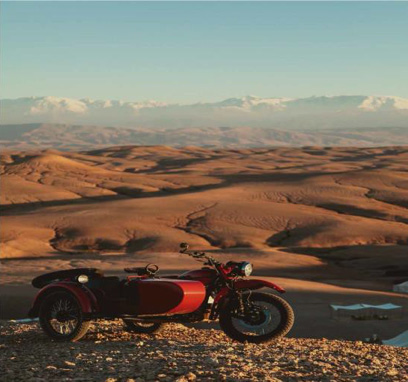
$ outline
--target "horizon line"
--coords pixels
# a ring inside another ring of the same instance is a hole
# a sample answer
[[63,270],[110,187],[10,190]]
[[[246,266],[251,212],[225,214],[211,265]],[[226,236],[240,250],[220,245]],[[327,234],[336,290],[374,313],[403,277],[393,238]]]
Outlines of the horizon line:
[[43,95],[23,96],[11,98],[12,97],[0,97],[0,101],[26,99],[41,99],[45,98],[66,99],[81,101],[116,101],[128,103],[137,103],[156,102],[169,105],[191,105],[198,104],[215,103],[233,99],[242,99],[251,98],[263,100],[272,99],[286,100],[287,101],[314,98],[325,98],[348,97],[386,97],[408,99],[408,96],[399,96],[391,94],[325,94],[317,95],[315,94],[301,97],[273,96],[268,96],[264,97],[251,94],[239,96],[232,96],[216,100],[206,101],[191,101],[190,103],[173,101],[168,102],[157,99],[145,99],[135,100],[116,98],[104,98],[82,97],[57,96],[53,95]]

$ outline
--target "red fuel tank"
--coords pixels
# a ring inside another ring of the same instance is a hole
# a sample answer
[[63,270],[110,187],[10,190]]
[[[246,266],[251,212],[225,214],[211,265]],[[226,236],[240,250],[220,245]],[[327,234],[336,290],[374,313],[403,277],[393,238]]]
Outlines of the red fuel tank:
[[199,269],[186,272],[180,275],[179,278],[185,280],[194,280],[201,281],[204,285],[208,285],[209,284],[217,277],[217,273],[214,269],[208,268],[201,268],[203,269]]
[[137,315],[162,315],[185,314],[193,312],[198,309],[205,299],[206,293],[205,287],[203,283],[199,281],[187,280],[161,279],[140,279],[130,281],[129,286],[137,304]]

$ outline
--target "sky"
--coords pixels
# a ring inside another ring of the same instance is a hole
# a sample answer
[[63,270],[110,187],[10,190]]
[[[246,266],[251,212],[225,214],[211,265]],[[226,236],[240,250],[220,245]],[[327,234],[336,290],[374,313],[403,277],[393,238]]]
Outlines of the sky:
[[251,95],[263,97],[306,97],[314,95],[393,95],[408,98],[408,2],[149,2],[7,2],[1,1],[1,65],[0,72],[1,98],[13,98],[30,96],[52,96],[76,98],[117,99],[132,101],[154,100],[166,102],[191,103]]

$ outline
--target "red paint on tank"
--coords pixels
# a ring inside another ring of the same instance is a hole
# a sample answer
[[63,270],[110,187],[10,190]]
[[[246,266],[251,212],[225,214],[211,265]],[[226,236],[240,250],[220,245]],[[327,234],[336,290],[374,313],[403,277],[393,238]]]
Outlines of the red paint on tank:
[[184,314],[193,312],[198,309],[205,299],[206,293],[205,287],[203,283],[199,281],[164,279],[142,279],[133,281],[138,302],[138,315],[151,315]]

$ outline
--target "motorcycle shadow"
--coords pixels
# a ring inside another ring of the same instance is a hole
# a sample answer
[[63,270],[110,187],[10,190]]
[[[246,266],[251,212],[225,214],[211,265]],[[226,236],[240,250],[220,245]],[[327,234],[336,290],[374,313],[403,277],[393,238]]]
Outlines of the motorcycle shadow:
[[[212,322],[187,323],[183,324],[177,323],[171,323],[166,325],[167,329],[159,334],[139,334],[126,331],[124,327],[120,321],[99,323],[97,322],[92,323],[86,335],[79,341],[74,344],[86,344],[93,343],[95,344],[113,342],[130,342],[137,343],[141,341],[167,341],[172,340],[176,332],[181,334],[185,331],[187,332],[192,329],[201,330],[220,330],[218,323]],[[34,342],[44,344],[63,344],[72,345],[72,342],[61,342],[53,340],[43,333],[38,322],[25,324],[18,325],[12,335],[1,335],[1,343],[6,344],[23,344],[29,342]]]

